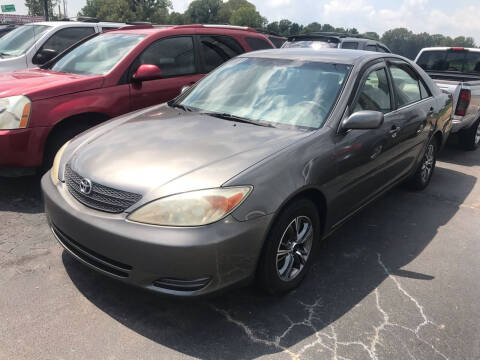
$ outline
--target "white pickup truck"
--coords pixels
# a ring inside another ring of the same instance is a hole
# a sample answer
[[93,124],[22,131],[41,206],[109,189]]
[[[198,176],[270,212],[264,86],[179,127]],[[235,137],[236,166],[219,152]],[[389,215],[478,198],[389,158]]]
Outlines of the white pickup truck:
[[425,48],[420,51],[415,61],[419,66],[423,68],[441,89],[453,95],[453,107],[455,110],[452,123],[452,134],[458,134],[460,144],[467,150],[474,150],[478,148],[480,144],[480,49],[453,47],[436,47],[432,48]]

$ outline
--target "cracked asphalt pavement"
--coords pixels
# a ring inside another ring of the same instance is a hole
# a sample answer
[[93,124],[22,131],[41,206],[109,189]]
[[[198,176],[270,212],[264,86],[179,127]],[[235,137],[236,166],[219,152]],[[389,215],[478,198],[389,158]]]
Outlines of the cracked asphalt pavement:
[[37,178],[0,179],[0,359],[253,359],[480,359],[480,152],[464,152],[448,146],[441,155],[430,187],[425,192],[411,192],[399,186],[361,212],[330,238],[318,254],[308,277],[296,291],[279,298],[266,296],[252,287],[236,289],[213,298],[191,301],[166,298],[127,286],[93,272],[74,260],[57,245],[46,224]]

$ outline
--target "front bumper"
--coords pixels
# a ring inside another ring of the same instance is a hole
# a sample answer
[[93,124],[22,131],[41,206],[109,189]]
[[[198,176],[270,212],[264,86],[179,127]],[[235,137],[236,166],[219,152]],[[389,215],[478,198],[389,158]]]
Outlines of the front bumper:
[[112,215],[87,208],[75,200],[65,188],[64,184],[54,185],[48,173],[41,179],[46,211],[54,234],[67,251],[84,264],[104,274],[128,283],[165,294],[189,297],[208,294],[250,278],[254,275],[255,269],[272,216],[264,216],[251,221],[239,222],[230,216],[219,222],[205,226],[185,228],[162,227],[140,224],[128,221],[125,214]]
[[0,168],[20,168],[37,167],[41,165],[43,158],[44,145],[51,128],[46,127],[38,127],[36,128],[31,128],[11,130],[0,130]]

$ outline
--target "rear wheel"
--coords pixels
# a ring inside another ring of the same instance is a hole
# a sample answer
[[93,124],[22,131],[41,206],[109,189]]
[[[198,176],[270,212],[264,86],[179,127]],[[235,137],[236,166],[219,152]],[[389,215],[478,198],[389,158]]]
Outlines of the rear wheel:
[[418,168],[412,177],[407,183],[409,187],[415,190],[422,190],[426,188],[429,184],[433,175],[435,168],[436,163],[437,147],[437,142],[433,137],[428,144],[424,155],[420,164]]
[[316,206],[309,199],[300,199],[291,204],[283,210],[281,214],[273,226],[268,236],[264,251],[260,260],[258,275],[259,285],[266,291],[271,294],[281,294],[292,290],[298,286],[305,276],[308,270],[311,265],[313,254],[318,244],[318,240],[320,228],[320,221]]
[[466,150],[475,150],[479,147],[480,143],[480,118],[468,129],[462,130],[459,134],[459,138],[461,146]]

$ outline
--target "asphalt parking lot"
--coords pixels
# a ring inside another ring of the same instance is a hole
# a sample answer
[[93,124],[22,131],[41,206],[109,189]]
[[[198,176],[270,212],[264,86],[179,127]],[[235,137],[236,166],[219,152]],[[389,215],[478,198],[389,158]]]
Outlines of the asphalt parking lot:
[[320,252],[308,277],[298,290],[282,298],[267,297],[253,288],[237,289],[214,298],[194,301],[178,301],[135,289],[99,275],[75,261],[56,244],[45,221],[37,178],[0,179],[0,359],[179,359],[190,358],[213,359],[289,358],[296,359],[480,359],[480,181],[480,152],[465,152],[449,146],[442,154],[431,185],[425,192],[415,193],[401,188],[395,189],[360,213],[330,238]]

